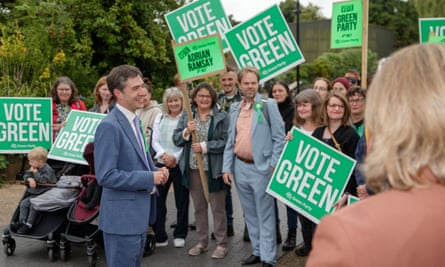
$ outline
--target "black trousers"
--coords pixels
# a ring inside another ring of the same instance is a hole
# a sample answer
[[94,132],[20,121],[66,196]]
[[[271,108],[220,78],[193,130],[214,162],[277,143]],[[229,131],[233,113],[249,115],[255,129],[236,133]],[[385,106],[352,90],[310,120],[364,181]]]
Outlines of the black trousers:
[[[186,238],[188,231],[188,219],[189,197],[189,190],[182,185],[182,175],[179,166],[174,167],[176,168],[169,168],[169,180],[163,185],[157,186],[159,194],[156,205],[157,209],[156,216],[156,221],[153,227],[156,237],[156,242],[165,242],[168,238],[166,231],[166,217],[167,211],[166,204],[168,192],[171,185],[173,182],[173,187],[177,212],[176,213],[176,220],[177,226],[176,226],[173,234],[174,238]],[[157,164],[158,167],[163,167],[164,165]]]

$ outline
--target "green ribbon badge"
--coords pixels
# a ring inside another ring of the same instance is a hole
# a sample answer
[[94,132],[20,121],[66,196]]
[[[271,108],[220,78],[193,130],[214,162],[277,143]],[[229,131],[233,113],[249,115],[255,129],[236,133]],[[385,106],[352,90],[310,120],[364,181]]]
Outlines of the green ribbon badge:
[[258,123],[261,124],[262,124],[262,118],[263,102],[261,101],[257,101],[259,102],[255,102],[254,107],[254,109],[257,113],[258,119]]

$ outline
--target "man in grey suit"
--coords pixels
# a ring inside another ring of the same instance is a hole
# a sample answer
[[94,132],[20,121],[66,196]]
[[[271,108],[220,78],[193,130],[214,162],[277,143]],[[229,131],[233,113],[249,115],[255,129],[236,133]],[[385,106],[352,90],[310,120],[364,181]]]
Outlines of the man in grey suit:
[[147,225],[155,219],[155,198],[153,194],[156,185],[165,183],[168,178],[168,170],[164,168],[157,169],[152,162],[147,146],[142,135],[139,120],[135,113],[137,109],[143,107],[143,97],[146,92],[143,86],[142,74],[138,68],[127,65],[121,65],[112,69],[107,78],[108,87],[115,98],[117,103],[115,108],[103,119],[97,128],[95,135],[95,149],[94,156],[97,181],[103,188],[100,216],[99,227],[103,232],[107,267],[140,266],[145,245]]
[[274,266],[276,262],[276,228],[275,211],[273,197],[266,193],[266,188],[284,146],[285,139],[284,125],[275,100],[271,99],[263,99],[258,92],[259,86],[259,73],[257,69],[252,67],[247,67],[240,70],[238,74],[238,80],[243,96],[243,100],[232,105],[230,109],[230,123],[227,142],[224,153],[223,170],[223,178],[225,183],[230,185],[234,179],[248,229],[253,251],[252,255],[241,261],[244,266],[263,262],[263,266]]

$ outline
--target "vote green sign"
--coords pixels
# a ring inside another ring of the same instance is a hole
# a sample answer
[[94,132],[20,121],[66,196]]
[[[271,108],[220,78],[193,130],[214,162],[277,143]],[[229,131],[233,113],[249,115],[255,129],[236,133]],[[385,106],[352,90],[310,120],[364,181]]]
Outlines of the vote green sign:
[[445,35],[445,18],[419,18],[419,33],[420,43],[444,43]]
[[224,37],[225,33],[231,28],[231,24],[223,8],[220,0],[199,0],[186,5],[171,12],[165,15],[166,21],[174,40],[178,43],[180,43],[207,36],[219,33],[222,39],[223,48],[225,51],[228,47]]
[[172,43],[175,58],[178,72],[182,81],[190,81],[218,74],[225,70],[225,60],[219,36],[216,35],[209,36],[178,44]]
[[260,70],[260,83],[268,80],[304,62],[305,60],[278,6],[274,4],[271,8],[267,9],[243,23],[236,26],[226,33],[226,38],[228,42],[234,58],[239,67],[254,66]]
[[67,118],[65,125],[58,134],[55,141],[47,157],[54,159],[69,162],[86,165],[88,164],[83,157],[83,152],[85,147],[88,143],[93,141],[96,129],[99,123],[105,116],[105,114],[97,113],[75,110],[71,110]]
[[43,98],[31,97],[27,98],[11,97],[0,97],[0,153],[26,153],[37,146],[41,146],[47,149],[51,148],[52,140],[52,102],[51,98]]
[[344,48],[360,46],[362,45],[362,31],[363,23],[362,0],[354,0],[352,1],[347,1],[343,2],[333,3],[332,15],[331,24],[331,49],[340,48]]
[[316,223],[319,223],[320,219],[333,211],[333,206],[341,196],[346,186],[355,165],[355,161],[332,147],[306,134],[295,128],[292,129],[293,139],[286,144],[282,154],[273,174],[267,189],[268,193],[299,212]]

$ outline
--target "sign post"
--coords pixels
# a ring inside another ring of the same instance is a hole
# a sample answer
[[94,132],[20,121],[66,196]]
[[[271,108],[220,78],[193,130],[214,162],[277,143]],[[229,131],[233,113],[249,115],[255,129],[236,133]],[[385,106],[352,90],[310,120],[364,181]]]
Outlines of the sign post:
[[[182,83],[186,81],[191,81],[221,73],[225,70],[225,60],[219,36],[217,35],[213,35],[178,44],[173,41],[173,50],[177,66],[179,76]],[[209,196],[207,176],[206,176],[204,171],[201,153],[195,153],[196,158],[204,195],[208,203],[210,201]],[[192,112],[188,94],[184,86],[179,86],[184,96],[184,106],[186,110],[188,119],[189,121],[193,120]],[[197,144],[198,140],[196,133],[192,131],[192,142]]]
[[99,123],[105,116],[105,114],[82,111],[76,110],[72,110],[68,115],[65,126],[60,130],[52,147],[48,155],[48,158],[69,162],[86,165],[88,164],[83,157],[83,152],[85,147],[88,143],[93,141],[96,129]]
[[221,37],[224,51],[226,51],[228,48],[224,35],[231,28],[231,24],[224,10],[220,0],[201,0],[199,1],[195,1],[177,9],[165,15],[166,21],[174,40],[178,43],[180,43],[215,34],[219,33]]
[[0,97],[0,153],[26,153],[35,147],[40,146],[49,149],[52,143],[52,102],[51,98],[43,98],[31,97],[27,98],[11,97]]
[[445,37],[445,18],[419,18],[419,33],[420,43],[444,43]]
[[349,1],[333,3],[331,26],[331,49],[342,48],[356,47],[362,45],[362,35],[363,23],[362,14],[363,14],[362,7],[362,0],[353,0]]
[[287,142],[267,188],[267,192],[314,222],[319,223],[320,219],[333,211],[334,205],[340,198],[346,186],[355,165],[355,161],[332,147],[312,137],[307,135],[296,128],[292,129],[293,139]]
[[235,60],[240,68],[248,66],[254,66],[259,69],[260,75],[260,84],[304,62],[305,60],[295,40],[291,31],[278,6],[274,5],[256,16],[236,26],[226,33],[226,38],[228,42]]

